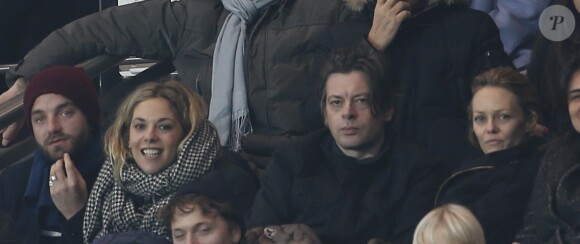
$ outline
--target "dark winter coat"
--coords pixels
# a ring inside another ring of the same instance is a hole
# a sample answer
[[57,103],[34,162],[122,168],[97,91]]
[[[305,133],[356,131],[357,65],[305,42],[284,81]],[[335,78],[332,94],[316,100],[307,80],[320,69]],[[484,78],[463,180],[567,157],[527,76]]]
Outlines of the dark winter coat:
[[477,159],[468,161],[462,164],[461,169],[448,178],[441,187],[436,200],[436,205],[451,203],[459,204],[465,206],[472,211],[484,229],[486,243],[511,243],[514,239],[516,232],[521,228],[525,211],[527,207],[537,172],[542,156],[538,151],[539,140],[508,149],[491,153]]
[[[7,215],[10,219],[12,227],[15,231],[11,236],[17,243],[30,244],[42,243],[41,234],[44,225],[41,220],[48,217],[39,216],[48,211],[42,211],[40,215],[31,210],[34,209],[39,199],[31,197],[25,197],[31,173],[35,160],[40,160],[36,157],[29,157],[6,168],[0,174],[0,212]],[[85,167],[95,170],[82,174],[89,192],[90,192],[98,174],[98,170],[104,160],[104,153],[102,153],[102,141],[94,135],[102,135],[99,133],[94,133],[91,142],[82,157],[74,164],[80,164],[83,162],[90,164]],[[58,240],[58,243],[71,244],[82,243],[82,227],[85,210],[84,208],[67,221],[59,212],[60,225],[59,228],[62,235]]]
[[275,154],[271,163],[262,177],[262,187],[259,191],[252,208],[248,223],[249,228],[260,226],[300,223],[311,226],[323,243],[365,243],[372,238],[376,238],[397,243],[410,243],[415,226],[419,221],[431,208],[437,188],[444,178],[438,163],[429,158],[422,150],[401,140],[396,140],[391,136],[387,137],[382,149],[375,157],[358,161],[341,153],[328,129],[309,135]]
[[558,144],[547,151],[538,173],[528,209],[525,217],[523,227],[516,236],[516,240],[523,244],[580,243],[580,200],[580,192],[578,192],[580,184],[580,154],[578,149],[580,146],[580,136],[575,134],[574,138],[569,140],[562,144]]

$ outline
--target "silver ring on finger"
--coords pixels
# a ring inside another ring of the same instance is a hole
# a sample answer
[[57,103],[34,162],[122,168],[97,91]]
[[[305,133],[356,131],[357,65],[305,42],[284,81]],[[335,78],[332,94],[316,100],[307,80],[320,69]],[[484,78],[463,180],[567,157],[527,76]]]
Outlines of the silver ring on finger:
[[268,239],[272,239],[276,234],[277,232],[276,230],[272,228],[267,227],[265,228],[264,229],[264,234]]

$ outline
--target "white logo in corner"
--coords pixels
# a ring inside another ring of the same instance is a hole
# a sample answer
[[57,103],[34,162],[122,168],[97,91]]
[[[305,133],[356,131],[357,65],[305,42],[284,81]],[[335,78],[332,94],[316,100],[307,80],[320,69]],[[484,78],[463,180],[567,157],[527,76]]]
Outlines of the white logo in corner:
[[576,22],[573,13],[566,7],[562,5],[551,5],[542,12],[539,19],[539,28],[543,36],[552,41],[562,41],[566,39],[571,36],[574,31]]

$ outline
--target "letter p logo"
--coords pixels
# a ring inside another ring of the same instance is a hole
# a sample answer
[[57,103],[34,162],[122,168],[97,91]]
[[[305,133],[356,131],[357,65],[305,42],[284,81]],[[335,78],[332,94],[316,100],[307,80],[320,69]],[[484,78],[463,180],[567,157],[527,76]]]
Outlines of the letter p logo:
[[566,39],[571,36],[574,31],[575,27],[575,21],[573,13],[566,7],[562,5],[551,5],[542,12],[540,16],[539,23],[539,28],[544,37],[552,41],[562,41]]
[[556,28],[558,24],[562,24],[564,21],[564,17],[562,16],[551,16],[549,19],[553,21],[552,29],[550,30],[556,30]]

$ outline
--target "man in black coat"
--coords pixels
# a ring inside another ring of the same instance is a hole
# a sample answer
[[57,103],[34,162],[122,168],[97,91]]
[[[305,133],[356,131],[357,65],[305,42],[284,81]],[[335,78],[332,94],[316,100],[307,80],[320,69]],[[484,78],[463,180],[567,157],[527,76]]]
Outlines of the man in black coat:
[[[272,162],[262,177],[262,187],[258,193],[248,219],[248,226],[253,229],[246,234],[249,239],[264,238],[277,239],[277,227],[268,225],[303,224],[311,227],[323,243],[366,243],[373,238],[399,243],[410,243],[415,224],[431,209],[437,188],[443,177],[439,164],[430,159],[424,151],[405,141],[398,139],[389,128],[395,109],[397,81],[392,67],[388,66],[382,54],[366,47],[360,46],[352,49],[342,49],[334,51],[323,67],[323,81],[321,107],[327,128],[309,135],[274,154]],[[297,238],[305,236],[293,234],[288,238]],[[314,240],[316,236],[306,236]]]
[[466,135],[468,123],[466,109],[472,97],[470,87],[474,77],[491,68],[499,66],[512,66],[511,62],[504,50],[499,35],[499,30],[491,18],[485,13],[471,9],[459,0],[377,0],[372,27],[367,37],[369,46],[388,55],[400,76],[402,86],[397,106],[397,114],[392,124],[402,137],[425,146],[432,152],[441,157],[452,168],[456,168],[463,160],[481,156],[480,150],[470,145]]
[[101,134],[99,130],[99,116],[100,112],[96,90],[91,80],[81,68],[54,66],[42,71],[31,80],[24,94],[24,107],[26,122],[31,128],[38,146],[33,158],[10,166],[0,173],[0,214],[7,214],[14,231],[12,238],[17,243],[82,243],[82,223],[89,192],[104,161]]

